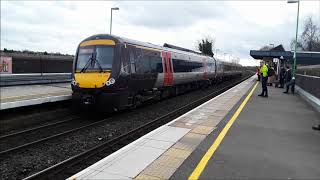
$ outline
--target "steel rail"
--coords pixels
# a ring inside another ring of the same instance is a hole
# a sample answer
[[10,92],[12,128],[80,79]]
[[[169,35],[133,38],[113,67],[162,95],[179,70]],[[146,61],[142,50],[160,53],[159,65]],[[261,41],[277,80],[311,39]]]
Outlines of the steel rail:
[[95,125],[106,121],[111,119],[112,118],[108,118],[92,123],[76,128],[60,133],[44,138],[39,140],[28,143],[12,148],[5,150],[0,152],[0,157],[12,152],[20,150],[24,148],[26,148],[36,144],[42,143],[49,140],[54,139],[61,136],[65,135],[81,130]]
[[108,149],[112,149],[112,147],[118,144],[122,144],[122,142],[131,138],[134,140],[138,138],[140,133],[145,134],[146,130],[152,130],[160,126],[157,124],[162,124],[172,120],[172,119],[176,118],[190,110],[200,105],[218,95],[240,83],[245,80],[252,76],[250,75],[236,82],[226,86],[198,100],[194,101],[160,117],[145,124],[137,128],[125,133],[106,142],[81,153],[72,157],[52,166],[47,168],[24,179],[24,180],[37,179],[48,179],[52,176],[58,173],[61,174],[62,170],[69,174],[68,169],[76,164],[85,162],[84,160],[96,155]]
[[64,120],[48,124],[40,126],[39,126],[32,128],[24,130],[21,131],[8,134],[7,134],[0,136],[0,140],[2,140],[2,139],[18,135],[25,133],[26,133],[37,130],[45,128],[52,126],[53,126],[67,122],[75,120],[77,118],[74,116],[70,116],[72,117],[66,118],[66,120]]

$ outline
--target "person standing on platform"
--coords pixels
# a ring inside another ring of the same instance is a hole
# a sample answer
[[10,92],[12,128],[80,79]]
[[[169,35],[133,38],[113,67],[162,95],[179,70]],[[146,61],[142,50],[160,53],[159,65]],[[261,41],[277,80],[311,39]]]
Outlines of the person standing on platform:
[[270,86],[272,86],[273,83],[275,78],[275,71],[271,65],[270,69],[268,66],[268,74],[269,78],[268,76],[268,81],[267,85]]
[[288,93],[290,87],[291,85],[291,92],[294,93],[294,80],[292,78],[292,72],[290,68],[290,66],[286,65],[286,69],[285,78],[286,91],[282,93]]
[[268,77],[268,68],[265,62],[261,67],[260,70],[261,76],[262,92],[262,93],[257,96],[268,97],[268,91],[267,87]]
[[286,71],[284,67],[282,66],[281,65],[280,74],[279,80],[280,82],[280,88],[284,88],[285,73]]

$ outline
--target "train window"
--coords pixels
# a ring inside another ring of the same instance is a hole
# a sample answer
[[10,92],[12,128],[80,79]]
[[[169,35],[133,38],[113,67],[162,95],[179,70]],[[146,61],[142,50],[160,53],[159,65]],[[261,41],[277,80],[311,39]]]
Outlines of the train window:
[[136,62],[136,69],[137,73],[143,74],[148,73],[152,72],[151,71],[150,65],[149,56],[146,56],[145,54],[141,54],[137,57]]
[[186,60],[172,59],[173,64],[173,68],[174,72],[198,72],[203,71],[203,63],[199,62],[197,62]]
[[217,72],[220,72],[222,69],[221,64],[222,63],[218,61],[217,63],[216,61],[216,68]]
[[174,72],[184,72],[182,62],[183,64],[183,62],[177,59],[172,59]]
[[150,68],[152,73],[161,73],[163,72],[162,61],[161,57],[150,56],[149,58]]
[[96,59],[100,64],[103,69],[111,69],[112,67],[114,52],[114,48],[110,46],[97,46],[96,49]]
[[121,62],[121,67],[120,72],[123,74],[129,74],[129,65],[124,63],[125,62]]
[[121,62],[120,73],[123,74],[129,74],[130,72],[130,65],[131,67],[129,53],[128,51],[125,50],[127,49],[121,48],[121,54],[120,59],[121,57]]
[[213,65],[215,65],[211,62],[210,62],[208,63],[207,64],[207,70],[210,71],[208,72],[213,71]]
[[91,47],[87,48],[80,48],[79,50],[79,54],[92,54],[94,51],[95,50]]
[[229,71],[231,70],[231,66],[230,65],[226,65],[226,70]]
[[76,64],[77,70],[81,70],[87,63],[90,59],[91,58],[93,57],[94,47],[88,47],[84,48],[80,48],[78,53],[77,58]]
[[131,73],[137,73],[141,74],[152,73],[162,73],[163,71],[162,59],[159,52],[151,51],[138,48],[137,48],[133,50],[135,51],[130,52],[130,59],[131,69]]
[[[87,65],[86,69],[87,68],[89,70],[96,70],[100,68],[99,65],[100,65],[102,69],[107,69],[107,70],[112,68],[113,59],[114,55],[114,48],[111,46],[89,46],[91,47],[86,47],[80,48],[77,57],[77,63],[76,61],[77,70],[81,70]],[[87,63],[93,58],[99,63],[95,63],[94,61],[90,61],[94,63],[91,63],[88,67]]]
[[162,63],[162,59],[160,56],[156,58],[157,60],[156,61],[157,67],[156,68],[156,72],[161,73],[163,73],[163,67]]
[[224,71],[229,71],[229,65],[224,65]]
[[130,65],[131,73],[135,73],[136,72],[135,63],[134,53],[132,52],[130,52]]
[[216,64],[215,60],[210,60],[210,70],[211,72],[215,72],[216,68]]

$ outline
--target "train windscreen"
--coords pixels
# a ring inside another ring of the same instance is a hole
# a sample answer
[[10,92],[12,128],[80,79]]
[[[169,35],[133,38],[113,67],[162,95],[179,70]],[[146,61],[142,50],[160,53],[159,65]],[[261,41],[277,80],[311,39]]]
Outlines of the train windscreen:
[[113,59],[114,55],[114,47],[112,46],[88,46],[84,47],[80,47],[77,58],[76,65],[76,70],[77,72],[92,71],[100,71],[111,70],[112,68]]

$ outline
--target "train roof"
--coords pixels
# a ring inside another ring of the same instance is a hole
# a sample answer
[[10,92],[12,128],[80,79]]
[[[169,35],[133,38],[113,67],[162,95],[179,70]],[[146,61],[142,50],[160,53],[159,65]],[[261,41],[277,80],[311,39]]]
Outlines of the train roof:
[[204,55],[194,51],[194,52],[191,50],[185,51],[181,49],[186,49],[180,47],[168,44],[165,46],[169,46],[167,47],[161,46],[146,42],[143,42],[122,37],[114,35],[106,34],[97,34],[92,36],[91,36],[83,40],[82,42],[85,41],[99,39],[108,39],[113,40],[117,43],[126,43],[141,46],[149,48],[152,48],[161,50],[165,50],[182,54],[196,56],[200,57],[204,57],[214,59],[221,62],[221,63],[226,64],[232,65],[241,66],[240,64],[236,64],[218,59],[216,59],[213,57]]
[[91,36],[82,41],[92,40],[99,39],[109,39],[113,40],[117,43],[126,43],[140,46],[157,49],[162,50],[169,50],[173,52],[179,53],[187,55],[199,56],[213,59],[215,58],[208,56],[194,52],[187,51],[181,50],[174,48],[166,47],[158,45],[152,44],[153,43],[143,42],[126,38],[113,35],[105,34],[97,34],[92,36]]

